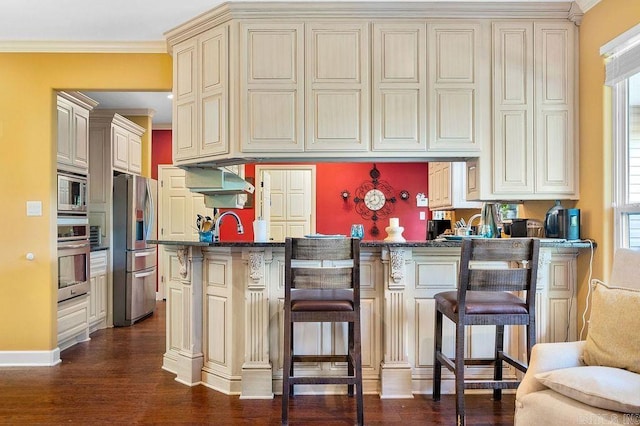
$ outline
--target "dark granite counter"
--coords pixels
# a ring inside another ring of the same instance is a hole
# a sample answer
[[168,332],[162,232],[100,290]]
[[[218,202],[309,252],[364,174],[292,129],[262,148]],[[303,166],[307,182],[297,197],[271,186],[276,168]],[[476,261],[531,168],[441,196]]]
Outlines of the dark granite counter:
[[91,247],[90,245],[90,251],[92,252],[108,250],[109,248],[109,246],[105,246],[103,245],[99,246],[95,245],[97,246],[92,245]]
[[[221,247],[284,247],[284,242],[261,242],[239,241],[224,241],[209,243],[205,242],[193,241],[152,240],[151,240],[146,242],[153,244],[180,246]],[[437,239],[428,241],[420,240],[401,242],[388,242],[375,240],[362,240],[361,247],[431,247],[435,248],[444,247],[460,247],[462,241],[454,240]],[[568,241],[561,239],[546,239],[541,239],[541,247],[548,248],[572,248],[581,249],[590,248],[591,244],[588,240],[572,241]],[[595,241],[592,246],[596,247]]]

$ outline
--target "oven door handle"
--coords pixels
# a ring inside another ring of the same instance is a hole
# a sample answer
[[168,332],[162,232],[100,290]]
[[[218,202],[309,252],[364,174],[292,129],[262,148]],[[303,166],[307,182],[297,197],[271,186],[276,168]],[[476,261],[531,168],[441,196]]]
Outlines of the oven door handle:
[[58,249],[70,249],[81,248],[89,246],[89,243],[83,243],[81,244],[66,244],[63,246],[59,246]]
[[155,252],[151,251],[147,252],[142,252],[138,253],[138,252],[134,254],[134,257],[144,257],[148,256],[155,255]]

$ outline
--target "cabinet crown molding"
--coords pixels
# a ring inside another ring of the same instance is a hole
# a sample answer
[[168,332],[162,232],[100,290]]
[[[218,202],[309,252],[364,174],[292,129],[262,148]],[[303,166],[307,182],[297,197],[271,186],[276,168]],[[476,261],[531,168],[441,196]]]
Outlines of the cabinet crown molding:
[[468,1],[458,2],[337,2],[227,2],[184,23],[170,30],[165,33],[168,52],[172,54],[173,46],[202,32],[234,19],[331,19],[348,17],[350,19],[403,19],[468,18],[505,19],[514,18],[537,19],[565,19],[579,24],[583,14],[578,4],[574,2],[523,2],[519,1],[505,2],[472,2]]

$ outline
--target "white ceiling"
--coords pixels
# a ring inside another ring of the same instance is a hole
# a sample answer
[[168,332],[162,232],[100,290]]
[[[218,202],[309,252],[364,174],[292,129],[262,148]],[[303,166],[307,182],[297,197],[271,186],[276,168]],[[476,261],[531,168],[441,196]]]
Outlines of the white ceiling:
[[[43,43],[50,47],[57,44],[68,46],[72,43],[154,43],[158,45],[164,42],[164,33],[200,14],[214,8],[224,2],[219,0],[35,0],[0,0],[0,50],[16,51],[11,46],[25,46],[29,43]],[[156,113],[153,120],[154,125],[171,123],[171,104],[166,102],[166,94],[136,92],[130,93],[85,92],[100,103],[99,108],[155,109]],[[601,0],[577,0],[584,12]],[[465,1],[463,0],[431,0],[435,1]],[[533,0],[509,0],[527,2]],[[488,0],[466,0],[479,2]],[[545,0],[556,2],[567,0]]]

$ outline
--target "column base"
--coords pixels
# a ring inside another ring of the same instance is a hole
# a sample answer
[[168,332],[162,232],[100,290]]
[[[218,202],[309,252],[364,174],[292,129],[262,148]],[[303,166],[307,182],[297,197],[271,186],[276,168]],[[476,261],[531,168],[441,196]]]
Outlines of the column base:
[[242,369],[242,379],[240,399],[273,399],[274,395],[273,392],[272,377],[272,369],[270,365],[264,366],[248,366],[244,365]]
[[202,354],[194,355],[188,357],[179,353],[173,352],[167,352],[164,356],[162,368],[175,374],[177,374],[175,380],[183,384],[190,386],[195,386],[201,384],[202,380],[202,370],[204,363]]
[[387,399],[413,398],[412,387],[411,367],[408,363],[394,364],[388,364],[382,363],[381,368],[381,386],[380,399]]

